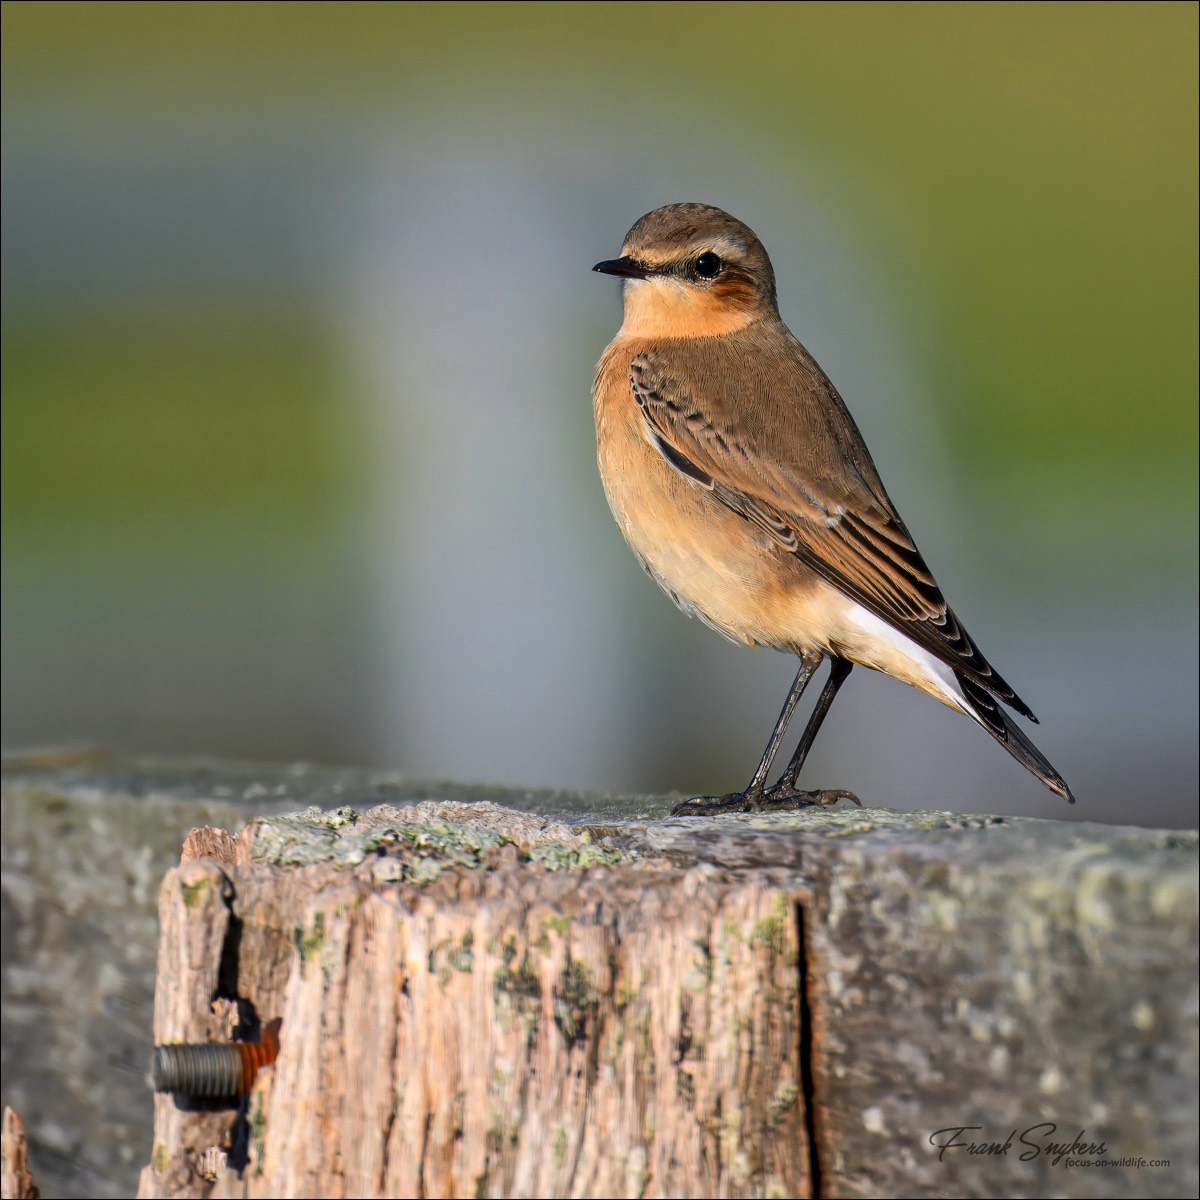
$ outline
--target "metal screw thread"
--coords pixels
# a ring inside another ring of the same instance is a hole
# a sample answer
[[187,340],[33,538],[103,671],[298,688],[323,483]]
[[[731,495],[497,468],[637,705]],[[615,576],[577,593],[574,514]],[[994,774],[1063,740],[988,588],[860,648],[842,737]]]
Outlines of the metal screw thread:
[[235,1096],[243,1091],[243,1061],[237,1044],[212,1043],[208,1044],[182,1044],[158,1046],[154,1048],[151,1075],[154,1091],[181,1094],[199,1098],[213,1098]]
[[218,1098],[236,1096],[249,1091],[252,1087],[259,1068],[274,1061],[278,1053],[278,1042],[274,1029],[268,1029],[260,1042],[180,1044],[162,1045],[154,1047],[150,1082],[155,1091],[173,1093],[198,1098]]

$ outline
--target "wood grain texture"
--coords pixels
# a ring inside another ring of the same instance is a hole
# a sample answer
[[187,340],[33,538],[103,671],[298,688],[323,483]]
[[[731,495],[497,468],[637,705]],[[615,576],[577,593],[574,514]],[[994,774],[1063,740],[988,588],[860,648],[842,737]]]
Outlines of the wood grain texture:
[[[377,772],[280,766],[111,761],[4,764],[4,1099],[26,1117],[33,1166],[47,1195],[129,1195],[123,1161],[141,1159],[145,1195],[260,1195],[293,1178],[295,1195],[350,1195],[382,1178],[393,1194],[743,1195],[1190,1196],[1197,1194],[1197,834],[881,808],[670,820],[671,797],[631,799],[424,784]],[[240,1105],[155,1100],[155,1129],[135,1109],[152,1040],[225,1040],[282,1016],[282,1055]],[[1102,1167],[1073,1167],[1045,1152],[1023,1161],[1020,1133],[1050,1124],[1060,1142],[1084,1132],[1106,1146]],[[173,827],[175,848],[198,825],[161,889],[156,1032],[150,1031],[155,922],[144,875]],[[931,1132],[972,1125],[999,1153],[936,1152]],[[345,808],[261,819],[234,838],[249,804],[292,810],[314,803]],[[146,1001],[114,1004],[117,970]]]
[[26,1130],[19,1116],[11,1107],[5,1106],[3,1110],[3,1122],[0,1137],[0,1196],[5,1200],[37,1200],[39,1192],[28,1164]]
[[[745,879],[701,863],[680,869],[660,860],[558,870],[556,856],[587,855],[590,845],[564,827],[564,840],[472,837],[473,806],[463,805],[455,825],[438,820],[422,829],[399,809],[375,810],[354,823],[354,848],[325,843],[335,860],[285,867],[256,862],[253,847],[262,827],[250,826],[225,858],[187,861],[164,880],[157,1040],[194,1040],[213,1019],[203,1015],[219,985],[214,970],[234,922],[238,939],[237,988],[262,1018],[283,1017],[282,1050],[244,1105],[245,1147],[213,1127],[216,1113],[194,1113],[160,1096],[155,1150],[140,1195],[337,1196],[574,1196],[807,1195],[809,1152],[800,1097],[797,946],[782,893],[767,874]],[[478,852],[480,869],[451,868],[420,886],[404,876],[424,872],[422,834],[443,853]],[[233,1152],[214,1180],[205,1176],[214,1146]],[[358,857],[377,834],[390,852]],[[206,834],[189,845],[220,848]]]

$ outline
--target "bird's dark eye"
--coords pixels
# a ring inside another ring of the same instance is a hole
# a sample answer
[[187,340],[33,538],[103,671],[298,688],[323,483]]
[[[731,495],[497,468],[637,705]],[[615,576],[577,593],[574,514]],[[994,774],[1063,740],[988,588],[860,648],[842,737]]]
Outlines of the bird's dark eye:
[[696,274],[705,279],[713,279],[720,273],[723,267],[723,263],[720,257],[711,251],[706,251],[697,258],[694,263]]

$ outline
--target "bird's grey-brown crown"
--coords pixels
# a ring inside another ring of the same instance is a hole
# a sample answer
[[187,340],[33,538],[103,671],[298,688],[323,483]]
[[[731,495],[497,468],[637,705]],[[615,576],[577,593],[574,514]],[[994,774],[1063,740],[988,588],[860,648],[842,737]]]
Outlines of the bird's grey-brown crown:
[[622,255],[655,273],[676,275],[701,285],[721,279],[728,285],[739,284],[773,307],[775,303],[775,280],[771,262],[759,239],[749,227],[720,208],[702,203],[677,203],[658,208],[644,215],[631,227],[623,243]]

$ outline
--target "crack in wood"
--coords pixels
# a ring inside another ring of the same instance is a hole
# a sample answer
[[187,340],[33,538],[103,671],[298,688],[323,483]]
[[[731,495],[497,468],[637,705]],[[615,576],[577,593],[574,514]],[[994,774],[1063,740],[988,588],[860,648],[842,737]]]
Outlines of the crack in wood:
[[799,1022],[798,1053],[798,1066],[804,1122],[808,1144],[808,1158],[811,1200],[819,1200],[822,1195],[822,1170],[817,1125],[816,1078],[813,1039],[813,1006],[809,973],[809,950],[807,932],[807,909],[803,901],[797,900],[795,906],[797,953]]

